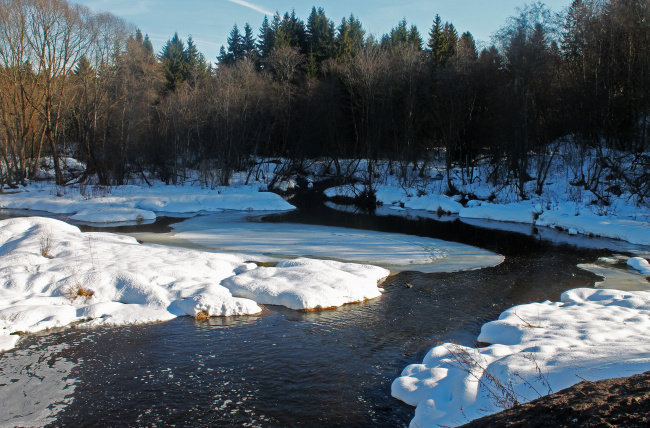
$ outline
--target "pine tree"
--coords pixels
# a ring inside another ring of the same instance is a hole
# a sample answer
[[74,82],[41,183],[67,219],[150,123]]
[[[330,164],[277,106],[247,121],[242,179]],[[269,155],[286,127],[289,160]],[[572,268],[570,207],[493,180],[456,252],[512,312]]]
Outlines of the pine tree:
[[440,15],[437,14],[434,21],[433,25],[429,33],[429,40],[427,46],[430,53],[431,60],[434,67],[435,68],[439,67],[441,62],[440,53],[440,46],[442,42],[443,26],[442,21]]
[[84,54],[78,61],[74,70],[74,74],[81,77],[89,77],[94,75],[95,71],[86,56]]
[[396,46],[408,43],[409,39],[409,34],[407,28],[407,22],[405,18],[403,18],[396,27],[392,29],[388,36],[388,39],[382,39],[382,46],[385,42],[385,40],[389,41],[391,46]]
[[176,32],[175,34],[165,45],[160,55],[160,59],[162,64],[164,73],[166,80],[166,85],[169,90],[173,91],[184,81],[187,76],[188,69],[186,60],[184,43],[180,38]]
[[296,16],[295,10],[290,14],[286,13],[279,22],[276,34],[275,48],[284,47],[298,48],[301,53],[305,53],[308,51],[307,46],[307,38],[305,24]]
[[408,37],[408,43],[412,45],[417,49],[415,50],[422,50],[422,47],[423,41],[417,28],[415,25],[412,25],[409,32]]
[[184,52],[185,59],[187,67],[187,74],[186,78],[192,77],[196,79],[203,77],[208,73],[209,68],[204,56],[201,52],[199,52],[190,35],[187,41],[187,46]]
[[[267,58],[272,52],[275,45],[275,32],[270,24],[267,16],[265,16],[261,27],[257,45],[258,51],[261,58]],[[277,14],[274,16],[278,16]]]
[[333,56],[334,50],[335,30],[334,23],[329,20],[326,16],[323,8],[316,9],[314,6],[307,22],[307,44],[309,45],[310,55],[317,64],[324,60]]
[[361,22],[352,14],[348,19],[344,18],[338,28],[335,43],[337,59],[339,60],[350,57],[354,57],[359,50],[364,46],[365,31],[362,26]]
[[253,35],[253,31],[250,25],[246,22],[244,29],[244,36],[242,42],[243,57],[252,60],[256,60],[258,54],[255,37]]
[[148,34],[145,34],[144,41],[143,39],[142,45],[148,53],[152,56],[154,55],[154,50],[153,45],[149,38]]

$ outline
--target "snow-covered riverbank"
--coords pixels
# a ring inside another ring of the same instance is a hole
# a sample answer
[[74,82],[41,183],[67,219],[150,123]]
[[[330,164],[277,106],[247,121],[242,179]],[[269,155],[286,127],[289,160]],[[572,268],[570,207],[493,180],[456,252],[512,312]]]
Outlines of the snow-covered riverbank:
[[411,423],[412,427],[456,426],[485,415],[495,413],[518,402],[522,403],[568,387],[582,380],[594,381],[607,378],[628,376],[647,371],[650,366],[650,347],[647,338],[650,333],[650,291],[628,291],[584,289],[574,289],[564,293],[560,302],[533,303],[514,307],[502,313],[498,320],[483,325],[478,341],[491,345],[480,348],[474,348],[448,343],[436,347],[428,352],[422,363],[408,366],[392,386],[392,395],[416,408],[415,416]]
[[0,271],[3,277],[0,292],[0,351],[12,348],[19,338],[18,332],[33,332],[83,322],[82,326],[114,325],[160,321],[186,315],[228,316],[259,313],[263,310],[257,303],[284,305],[293,309],[327,308],[378,297],[381,293],[378,283],[389,274],[388,270],[375,266],[308,259],[285,260],[272,267],[259,266],[244,254],[224,254],[140,244],[133,238],[107,233],[81,233],[78,228],[54,219],[32,217],[11,219],[0,222]]
[[32,184],[14,193],[0,194],[0,208],[30,210],[69,215],[71,220],[84,223],[106,223],[151,222],[161,213],[170,215],[191,214],[202,212],[219,212],[225,210],[256,211],[285,211],[296,209],[277,194],[263,191],[264,187],[260,184],[223,187],[212,189],[189,185],[181,186],[168,186],[160,182],[154,182],[152,187],[146,186],[130,185],[105,188],[95,186],[81,187],[57,187],[50,183]]
[[[393,185],[377,185],[376,190],[377,201],[390,209],[399,210],[423,210],[457,215],[463,221],[471,221],[477,219],[498,222],[509,222],[556,229],[572,235],[592,236],[622,240],[633,244],[650,245],[650,208],[643,206],[637,206],[622,198],[618,199],[615,205],[607,209],[593,205],[588,199],[583,202],[567,201],[557,197],[551,198],[547,195],[532,198],[526,201],[512,202],[493,202],[475,199],[467,201],[465,206],[459,202],[463,198],[459,196],[452,198],[444,195],[432,188],[426,194],[418,196],[414,189],[404,189],[393,183]],[[330,197],[353,197],[361,191],[362,185],[349,185],[329,189],[324,193]],[[481,226],[490,228],[490,222],[483,222]],[[490,193],[487,189],[480,193]]]

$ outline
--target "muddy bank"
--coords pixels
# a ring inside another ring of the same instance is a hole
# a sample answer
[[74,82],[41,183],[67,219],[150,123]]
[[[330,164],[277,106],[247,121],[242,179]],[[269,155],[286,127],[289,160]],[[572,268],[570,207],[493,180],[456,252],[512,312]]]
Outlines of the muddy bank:
[[559,392],[512,408],[499,413],[475,420],[463,426],[468,428],[491,427],[650,427],[650,371],[645,373],[624,378],[608,379],[596,382],[584,381]]

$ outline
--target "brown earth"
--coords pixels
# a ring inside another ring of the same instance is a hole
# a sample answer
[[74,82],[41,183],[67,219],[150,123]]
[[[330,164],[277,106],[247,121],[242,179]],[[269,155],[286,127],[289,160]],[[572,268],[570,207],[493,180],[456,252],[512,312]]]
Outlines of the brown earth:
[[477,419],[463,426],[468,428],[489,427],[650,427],[650,371],[645,373],[624,378],[609,379],[595,382],[584,381],[564,390],[506,410],[496,414]]

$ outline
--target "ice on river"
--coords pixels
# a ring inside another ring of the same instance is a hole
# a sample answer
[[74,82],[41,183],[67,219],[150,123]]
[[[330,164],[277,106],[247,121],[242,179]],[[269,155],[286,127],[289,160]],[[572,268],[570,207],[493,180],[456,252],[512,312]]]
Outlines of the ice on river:
[[292,257],[305,256],[379,265],[394,271],[414,270],[426,272],[448,272],[477,269],[497,265],[504,260],[502,256],[489,251],[458,243],[431,238],[392,233],[324,226],[253,221],[248,221],[250,214],[235,212],[225,212],[212,215],[196,217],[173,226],[178,233],[174,236],[203,246],[220,250],[277,256]]
[[[74,322],[83,321],[82,326],[114,325],[160,321],[186,315],[196,316],[200,311],[212,316],[227,316],[259,313],[261,309],[257,302],[285,304],[295,309],[309,309],[335,306],[376,297],[380,294],[378,282],[389,274],[388,270],[374,266],[366,266],[309,260],[298,260],[273,267],[262,267],[250,262],[250,256],[239,254],[224,254],[161,246],[140,244],[132,237],[106,233],[83,233],[76,227],[54,219],[31,217],[0,221],[0,351],[14,347],[19,337],[17,332],[32,332],[69,325]],[[268,278],[268,286],[261,287],[257,281],[261,278]]]
[[561,302],[534,303],[518,306],[505,311],[498,320],[483,325],[478,341],[492,344],[483,348],[472,348],[449,343],[438,346],[428,352],[422,363],[408,366],[392,384],[392,396],[417,407],[411,427],[455,426],[502,409],[500,403],[506,405],[514,401],[525,402],[568,387],[584,379],[592,381],[608,378],[626,376],[647,371],[650,360],[650,291],[622,291],[607,289],[575,289],[562,293]]

